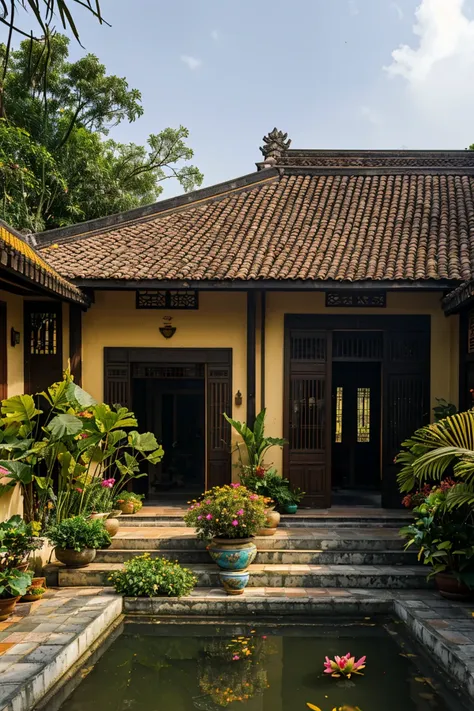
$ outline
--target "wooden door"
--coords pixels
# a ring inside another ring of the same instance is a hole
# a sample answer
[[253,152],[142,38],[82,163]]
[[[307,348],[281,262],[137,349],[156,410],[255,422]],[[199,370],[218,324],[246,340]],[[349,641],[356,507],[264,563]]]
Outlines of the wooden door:
[[62,304],[54,302],[32,302],[24,301],[24,356],[25,372],[24,376],[26,392],[33,394],[46,390],[51,384],[62,379],[63,370],[62,347]]
[[393,330],[385,333],[384,363],[383,424],[382,497],[382,506],[392,508],[401,507],[401,497],[397,484],[397,474],[400,467],[394,463],[394,459],[401,449],[401,443],[416,430],[430,421],[430,328],[429,317],[419,317],[419,324],[412,330]]
[[232,408],[231,398],[232,386],[230,364],[212,364],[207,367],[206,387],[207,463],[206,489],[227,484],[231,482],[231,428],[223,416],[224,412],[231,416]]
[[0,400],[6,399],[8,395],[7,392],[7,310],[5,302],[0,302]]
[[326,507],[330,505],[330,481],[331,387],[330,383],[331,367],[331,340],[329,331],[315,330],[299,330],[289,329],[286,334],[285,351],[285,366],[286,370],[284,408],[284,436],[289,441],[285,448],[285,473],[293,486],[303,489],[306,493],[303,504],[314,507]]

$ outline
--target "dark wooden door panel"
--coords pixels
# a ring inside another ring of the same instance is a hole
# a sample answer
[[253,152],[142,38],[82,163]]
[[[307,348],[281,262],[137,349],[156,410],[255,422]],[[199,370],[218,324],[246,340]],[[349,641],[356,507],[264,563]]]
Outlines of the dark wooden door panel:
[[33,394],[46,390],[49,385],[62,379],[63,366],[62,351],[62,304],[53,302],[30,302],[24,301],[24,333],[25,391]]
[[0,400],[7,399],[7,306],[5,302],[0,302]]
[[104,399],[107,404],[120,405],[129,409],[132,408],[131,397],[130,367],[129,363],[107,363],[105,367],[104,392]]
[[207,466],[206,489],[230,483],[231,479],[231,431],[230,426],[223,416],[224,412],[231,415],[231,368],[230,364],[208,366],[207,377]]

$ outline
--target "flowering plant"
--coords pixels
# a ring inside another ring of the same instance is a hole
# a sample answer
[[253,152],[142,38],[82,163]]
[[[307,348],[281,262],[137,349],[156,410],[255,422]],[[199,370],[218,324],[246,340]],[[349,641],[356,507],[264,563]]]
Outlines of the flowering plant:
[[346,677],[350,679],[352,674],[362,675],[361,670],[365,668],[366,656],[361,657],[357,662],[354,657],[348,653],[341,657],[336,655],[333,661],[326,656],[324,664],[324,673],[329,674],[335,678],[339,678],[342,676]]
[[138,512],[143,506],[144,494],[138,494],[134,492],[122,491],[115,500],[116,505],[129,502],[132,502],[133,506],[133,513]]
[[258,531],[264,527],[266,522],[264,498],[250,491],[242,485],[236,483],[220,487],[215,487],[209,491],[204,493],[198,501],[194,500],[184,517],[186,525],[197,529],[198,537],[208,539],[215,537],[237,539],[246,538],[256,535]]

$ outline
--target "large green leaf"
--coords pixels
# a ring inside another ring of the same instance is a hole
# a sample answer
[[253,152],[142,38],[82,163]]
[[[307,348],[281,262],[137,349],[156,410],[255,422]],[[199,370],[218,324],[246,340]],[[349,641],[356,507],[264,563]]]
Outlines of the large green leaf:
[[126,408],[119,407],[119,408],[115,410],[104,404],[100,404],[94,407],[94,412],[95,420],[100,431],[104,433],[110,432],[114,430],[137,426],[137,421],[135,418],[133,413]]
[[72,381],[68,383],[66,392],[68,397],[69,401],[76,401],[80,406],[84,408],[88,408],[92,406],[97,404],[97,401],[88,393],[75,383]]
[[37,409],[33,398],[31,395],[23,394],[21,395],[14,396],[2,401],[1,411],[5,418],[6,424],[10,420],[23,423],[27,422],[30,423],[43,411]]
[[0,467],[2,467],[8,471],[7,477],[10,478],[13,484],[18,484],[27,485],[31,483],[33,479],[33,472],[31,466],[19,461],[5,460],[0,460]]
[[158,448],[146,456],[147,460],[154,465],[158,464],[162,459],[164,455],[164,451],[161,445],[159,445]]
[[157,449],[159,445],[154,434],[150,432],[143,433],[141,434],[137,431],[133,431],[129,433],[128,438],[129,444],[140,452],[147,452],[152,451]]
[[67,436],[75,435],[80,433],[83,427],[81,419],[73,415],[67,414],[61,414],[55,416],[49,423],[46,428],[55,440],[60,440],[62,437]]

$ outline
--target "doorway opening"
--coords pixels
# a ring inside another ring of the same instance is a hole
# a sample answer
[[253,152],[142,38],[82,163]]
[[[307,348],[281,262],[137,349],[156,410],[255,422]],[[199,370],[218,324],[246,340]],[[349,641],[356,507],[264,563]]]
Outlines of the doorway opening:
[[332,374],[332,505],[381,506],[381,362],[333,362]]
[[[157,465],[148,464],[148,476],[137,480],[134,489],[146,495],[148,499],[158,499],[180,500],[201,494],[205,489],[206,428],[205,415],[205,366],[191,366],[181,367],[159,368],[159,377],[151,377],[157,370],[148,368],[136,368],[132,382],[133,409],[143,430],[153,432],[163,447],[165,453],[161,462]],[[172,377],[178,375],[183,377]]]

